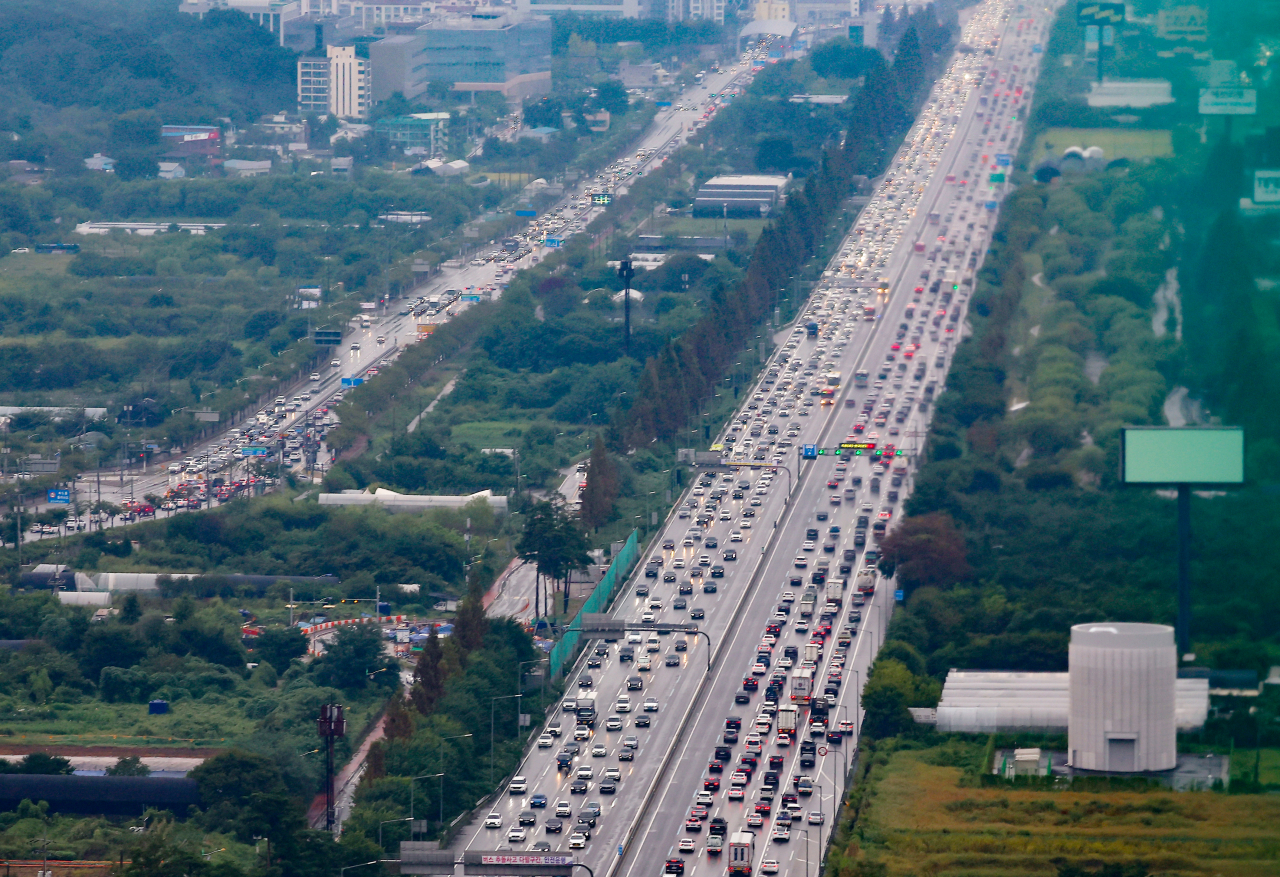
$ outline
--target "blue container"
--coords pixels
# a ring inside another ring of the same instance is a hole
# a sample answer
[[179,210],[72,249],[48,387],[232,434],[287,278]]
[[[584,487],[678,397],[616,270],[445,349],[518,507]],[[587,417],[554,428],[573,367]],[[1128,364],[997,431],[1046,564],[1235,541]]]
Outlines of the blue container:
[[151,700],[148,705],[149,709],[148,712],[152,715],[156,715],[167,714],[169,711],[169,703],[164,700]]

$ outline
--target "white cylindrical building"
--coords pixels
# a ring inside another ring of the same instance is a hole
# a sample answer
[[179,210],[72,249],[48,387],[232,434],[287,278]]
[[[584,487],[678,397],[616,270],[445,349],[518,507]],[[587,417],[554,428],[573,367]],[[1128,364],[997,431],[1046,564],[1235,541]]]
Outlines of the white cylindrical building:
[[1175,768],[1177,762],[1175,693],[1177,666],[1173,627],[1140,623],[1097,623],[1076,625],[1072,629],[1069,653],[1069,686],[1068,747],[1071,766],[1077,769],[1116,772],[1164,771]]

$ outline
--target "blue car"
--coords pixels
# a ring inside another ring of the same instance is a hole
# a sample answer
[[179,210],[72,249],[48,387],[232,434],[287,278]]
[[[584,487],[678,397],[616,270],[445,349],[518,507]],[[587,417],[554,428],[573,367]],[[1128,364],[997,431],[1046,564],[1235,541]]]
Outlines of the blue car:
[[529,801],[529,806],[533,808],[546,808],[548,805],[548,797],[544,794],[534,794]]

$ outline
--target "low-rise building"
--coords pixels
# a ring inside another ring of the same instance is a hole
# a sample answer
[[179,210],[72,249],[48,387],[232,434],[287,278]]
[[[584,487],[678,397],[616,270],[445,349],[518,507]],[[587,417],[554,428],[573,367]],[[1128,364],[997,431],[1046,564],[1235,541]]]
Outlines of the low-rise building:
[[734,216],[746,216],[757,217],[767,215],[780,200],[789,178],[779,175],[719,175],[708,180],[698,189],[693,208],[695,215]]
[[301,3],[297,0],[181,0],[178,7],[180,12],[194,15],[201,18],[211,10],[235,10],[243,13],[257,24],[275,35],[280,45],[284,45],[284,34],[287,23],[303,15]]
[[185,170],[181,163],[175,162],[158,162],[158,174],[159,178],[168,180],[179,179],[185,177]]
[[449,113],[419,113],[406,116],[390,117],[379,120],[374,126],[374,131],[385,136],[394,144],[398,145],[407,154],[437,155],[447,152]]
[[231,159],[224,162],[222,166],[228,175],[238,177],[264,176],[270,173],[273,164],[270,160],[256,161],[236,159]]
[[88,169],[106,173],[114,173],[116,160],[100,153],[95,153],[94,155],[83,160],[85,165]]
[[1090,92],[1087,96],[1087,102],[1091,107],[1100,108],[1112,107],[1145,108],[1173,103],[1172,88],[1170,81],[1157,79],[1140,79],[1129,80],[1105,79],[1104,81],[1093,83]]

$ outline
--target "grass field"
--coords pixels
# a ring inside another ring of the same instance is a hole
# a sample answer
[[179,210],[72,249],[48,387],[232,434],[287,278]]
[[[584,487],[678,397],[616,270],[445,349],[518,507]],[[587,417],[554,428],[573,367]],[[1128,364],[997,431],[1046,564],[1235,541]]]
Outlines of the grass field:
[[981,756],[983,742],[953,743],[931,749],[893,752],[885,765],[873,768],[871,788],[860,819],[860,850],[868,860],[883,862],[889,875],[933,875],[937,877],[1052,877],[1064,861],[1094,867],[1104,863],[1143,861],[1154,876],[1217,875],[1224,877],[1257,877],[1280,874],[1280,796],[1163,791],[1139,792],[1043,791],[963,786],[961,765]]
[[1052,128],[1045,131],[1038,137],[1032,156],[1032,166],[1051,158],[1059,158],[1065,149],[1071,146],[1091,147],[1096,146],[1103,148],[1107,162],[1121,157],[1133,160],[1172,155],[1171,131],[1167,130],[1091,129],[1075,128]]
[[[149,716],[147,704],[106,703],[91,701],[80,704],[54,704],[7,710],[0,717],[0,745],[75,747],[80,746],[159,747],[229,747],[253,733],[259,722],[246,715],[247,698],[232,695],[207,694],[199,699],[182,699],[171,702],[169,714]],[[347,705],[349,728],[362,728],[377,706],[366,703]]]
[[725,232],[726,223],[730,234],[739,229],[745,230],[750,240],[754,240],[762,231],[768,220],[762,219],[727,219],[708,217],[663,217],[645,228],[643,232],[662,235],[671,234],[682,236],[722,236]]

